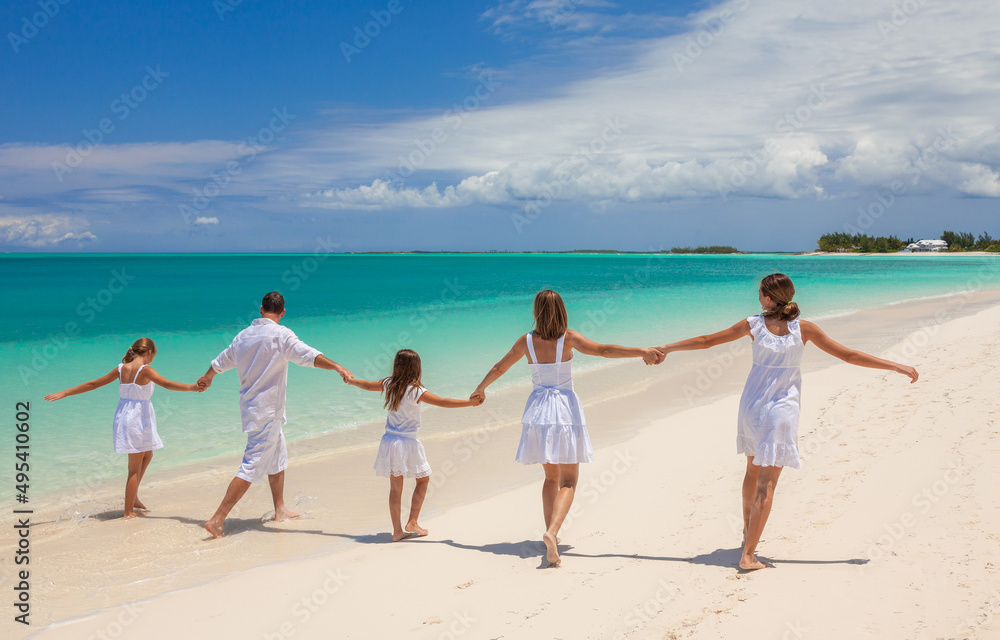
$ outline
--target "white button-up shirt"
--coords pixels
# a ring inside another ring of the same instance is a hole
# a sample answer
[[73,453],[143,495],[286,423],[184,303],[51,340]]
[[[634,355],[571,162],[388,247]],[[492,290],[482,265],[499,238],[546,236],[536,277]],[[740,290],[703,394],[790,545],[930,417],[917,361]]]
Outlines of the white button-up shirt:
[[315,358],[322,353],[300,341],[293,331],[267,318],[258,318],[236,336],[230,346],[211,362],[211,366],[218,374],[236,367],[240,382],[240,407],[244,432],[252,432],[279,418],[283,424],[286,420],[285,408],[288,365],[289,361],[301,366],[313,367]]

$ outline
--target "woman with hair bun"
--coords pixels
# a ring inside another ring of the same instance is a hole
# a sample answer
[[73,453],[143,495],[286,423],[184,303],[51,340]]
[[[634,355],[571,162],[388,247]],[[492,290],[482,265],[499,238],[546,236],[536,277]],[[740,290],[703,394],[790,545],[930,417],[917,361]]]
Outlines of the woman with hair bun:
[[726,330],[656,347],[665,355],[675,351],[705,349],[749,336],[752,340],[753,363],[740,401],[737,441],[738,452],[747,456],[747,466],[742,488],[744,535],[742,556],[739,563],[740,569],[753,570],[767,567],[754,555],[771,508],[775,486],[782,468],[788,466],[797,469],[801,467],[797,445],[801,382],[800,364],[805,344],[811,341],[824,351],[848,363],[864,367],[894,371],[911,378],[911,383],[918,379],[918,373],[913,367],[878,358],[846,347],[832,340],[815,324],[799,319],[800,310],[793,300],[795,290],[790,278],[780,272],[764,277],[759,286],[759,300],[763,313],[742,320]]
[[149,366],[156,355],[156,346],[150,338],[139,338],[128,350],[119,365],[104,376],[63,391],[47,395],[44,400],[53,401],[94,390],[119,379],[120,398],[113,422],[113,437],[115,453],[128,453],[128,473],[125,491],[124,520],[136,517],[135,509],[147,510],[137,495],[138,487],[155,450],[164,447],[156,431],[156,417],[150,400],[154,389],[154,383],[172,391],[187,391],[200,392],[205,389],[195,384],[182,384],[165,379]]

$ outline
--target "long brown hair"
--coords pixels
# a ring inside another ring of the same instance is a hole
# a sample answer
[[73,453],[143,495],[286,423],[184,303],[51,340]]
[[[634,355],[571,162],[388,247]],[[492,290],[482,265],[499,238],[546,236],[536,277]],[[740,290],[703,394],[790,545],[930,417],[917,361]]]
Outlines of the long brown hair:
[[534,331],[538,337],[544,340],[554,340],[560,338],[568,329],[568,315],[563,300],[559,294],[551,290],[544,290],[535,295],[533,310],[535,325]]
[[129,363],[137,357],[141,357],[147,353],[156,353],[156,347],[153,341],[148,338],[140,338],[134,342],[132,346],[128,350],[122,360],[122,363]]
[[760,285],[761,294],[771,299],[776,305],[762,314],[767,317],[773,317],[779,320],[790,321],[799,317],[800,311],[797,303],[791,301],[796,291],[790,277],[780,273],[774,273],[763,278]]
[[392,411],[397,410],[410,385],[420,386],[421,375],[422,371],[420,357],[415,351],[408,349],[402,349],[397,352],[394,360],[392,376],[387,379],[389,383],[385,385],[385,399],[384,406]]

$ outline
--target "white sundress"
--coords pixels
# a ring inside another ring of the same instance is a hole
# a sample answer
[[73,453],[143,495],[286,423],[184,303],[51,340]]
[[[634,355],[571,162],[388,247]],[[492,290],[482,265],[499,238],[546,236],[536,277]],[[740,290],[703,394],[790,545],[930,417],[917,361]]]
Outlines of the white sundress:
[[[427,390],[421,386],[409,385],[397,409],[389,411],[384,434],[381,439],[374,467],[377,475],[382,477],[401,476],[408,478],[421,478],[429,476],[432,472],[422,444],[416,437],[421,424],[419,399]],[[387,388],[389,378],[383,381],[383,388]]]
[[522,433],[515,460],[524,464],[544,463],[549,464],[573,464],[593,461],[593,451],[587,430],[582,405],[573,388],[571,366],[572,360],[562,361],[565,334],[557,341],[555,361],[551,363],[539,363],[534,351],[531,332],[527,336],[527,345],[531,360],[530,366],[532,375],[533,389],[527,401],[522,419]]
[[753,457],[755,465],[801,468],[797,445],[797,436],[800,411],[801,377],[800,365],[804,348],[798,318],[787,322],[789,333],[783,336],[774,335],[767,329],[763,315],[747,317],[753,339],[752,353],[753,363],[740,401],[737,442],[738,452]]
[[142,365],[136,373],[132,383],[121,382],[121,371],[123,364],[118,364],[118,371],[120,382],[120,400],[114,417],[113,428],[114,449],[116,453],[142,453],[162,448],[163,444],[158,435],[155,413],[150,400],[154,390],[154,382],[149,382],[143,385],[134,384],[145,365]]

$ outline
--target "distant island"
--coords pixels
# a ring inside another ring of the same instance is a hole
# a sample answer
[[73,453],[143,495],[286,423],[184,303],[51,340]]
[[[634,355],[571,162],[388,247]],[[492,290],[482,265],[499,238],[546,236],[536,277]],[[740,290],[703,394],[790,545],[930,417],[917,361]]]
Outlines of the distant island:
[[[916,248],[922,241],[916,241],[912,238],[902,240],[894,235],[886,236],[870,236],[866,234],[834,233],[823,234],[817,242],[819,250],[824,252],[857,253],[895,253],[906,249],[923,250]],[[984,232],[977,237],[973,233],[963,232],[944,231],[939,240],[946,244],[933,251],[962,252],[972,251],[995,252],[1000,253],[1000,240],[992,238],[989,233]]]
[[700,246],[695,248],[687,247],[674,247],[668,252],[674,254],[731,254],[742,253],[737,249],[730,246]]

